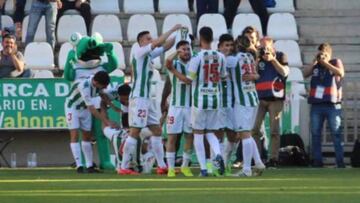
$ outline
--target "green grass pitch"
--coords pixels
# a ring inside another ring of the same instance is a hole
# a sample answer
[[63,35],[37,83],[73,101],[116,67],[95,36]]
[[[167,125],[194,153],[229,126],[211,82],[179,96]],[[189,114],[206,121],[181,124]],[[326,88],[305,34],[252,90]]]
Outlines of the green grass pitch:
[[111,171],[100,174],[76,174],[73,169],[61,168],[41,168],[37,169],[0,169],[0,203],[19,202],[24,202],[28,203],[39,202],[54,203],[58,202],[85,203],[99,202],[103,203],[112,202],[133,203],[131,202],[158,203],[162,202],[171,203],[194,203],[207,202],[226,203],[233,202],[242,203],[246,202],[257,203],[267,202],[306,203],[342,203],[360,202],[360,169],[310,169],[291,168],[268,170],[260,177],[242,178],[232,177],[186,178],[179,175],[175,178],[168,178],[164,176],[149,175],[133,176],[120,176]]

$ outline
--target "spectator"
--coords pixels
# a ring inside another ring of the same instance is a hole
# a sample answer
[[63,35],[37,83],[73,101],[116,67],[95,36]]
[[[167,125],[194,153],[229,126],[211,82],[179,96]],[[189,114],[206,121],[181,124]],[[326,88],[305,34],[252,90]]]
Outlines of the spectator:
[[3,39],[2,43],[3,49],[0,53],[0,78],[17,77],[30,77],[30,70],[25,70],[25,65],[24,61],[23,56],[21,52],[17,51],[16,39],[14,35],[8,34],[3,35]]
[[[0,0],[0,17],[1,19],[2,14],[4,13],[5,1],[6,0]],[[0,22],[0,31],[2,28],[2,23],[0,19]]]
[[[254,11],[259,17],[261,21],[262,30],[264,35],[266,35],[267,31],[267,25],[269,17],[264,0],[249,0],[251,6]],[[231,29],[234,18],[236,16],[238,7],[241,2],[241,0],[224,0],[224,15],[228,29]]]
[[34,0],[32,4],[29,16],[29,21],[27,33],[25,41],[26,45],[31,42],[33,42],[37,28],[42,16],[45,15],[46,27],[46,35],[47,41],[54,49],[55,45],[55,29],[56,23],[57,9],[60,9],[62,6],[62,2],[59,0]]
[[197,13],[197,21],[198,21],[201,15],[207,13],[218,13],[219,1],[220,0],[198,0],[196,1]]
[[90,1],[88,0],[62,0],[62,7],[63,8],[59,9],[57,18],[59,19],[64,13],[65,11],[70,9],[74,9],[80,12],[80,14],[84,19],[86,24],[87,30],[87,32],[89,36],[91,35],[90,31],[91,17],[91,12]]
[[289,73],[289,69],[287,61],[287,56],[281,52],[275,52],[273,45],[273,39],[266,37],[260,41],[260,57],[258,65],[258,71],[260,78],[256,82],[256,88],[260,102],[253,130],[253,135],[257,143],[259,149],[261,149],[260,142],[261,134],[260,130],[266,113],[269,112],[270,122],[271,148],[271,154],[270,159],[267,164],[268,167],[276,167],[278,162],[278,157],[280,145],[280,122],[281,114],[285,97],[285,90],[286,80]]
[[322,167],[323,163],[322,161],[321,140],[321,136],[325,119],[326,119],[333,139],[336,157],[336,163],[338,168],[344,168],[345,166],[343,160],[343,147],[341,144],[342,140],[341,129],[341,111],[342,91],[342,87],[341,83],[345,74],[343,65],[340,59],[332,58],[332,49],[330,44],[324,43],[317,48],[319,52],[314,59],[312,64],[308,67],[304,69],[303,74],[305,78],[311,76],[310,89],[308,100],[309,104],[311,104],[310,117],[312,141],[313,167]]
[[20,41],[21,41],[22,33],[22,22],[24,18],[25,15],[24,8],[25,10],[26,0],[16,0],[14,16],[14,21],[16,34],[16,38]]

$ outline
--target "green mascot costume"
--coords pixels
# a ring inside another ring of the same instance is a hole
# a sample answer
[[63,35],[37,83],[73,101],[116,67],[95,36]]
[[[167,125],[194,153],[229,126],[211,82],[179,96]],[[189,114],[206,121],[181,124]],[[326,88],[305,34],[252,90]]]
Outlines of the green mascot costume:
[[[109,73],[115,70],[118,66],[118,59],[114,52],[112,43],[104,43],[100,34],[96,32],[92,37],[86,36],[82,36],[78,33],[71,34],[70,42],[73,46],[73,49],[69,51],[66,62],[64,70],[64,78],[69,81],[73,82],[84,79],[100,71],[105,71]],[[114,167],[110,160],[109,141],[103,135],[101,125],[101,121],[97,119],[93,118],[92,129],[93,135],[95,136],[97,144],[100,163],[100,169],[113,169]],[[104,54],[107,58],[107,62],[105,64],[101,58]]]

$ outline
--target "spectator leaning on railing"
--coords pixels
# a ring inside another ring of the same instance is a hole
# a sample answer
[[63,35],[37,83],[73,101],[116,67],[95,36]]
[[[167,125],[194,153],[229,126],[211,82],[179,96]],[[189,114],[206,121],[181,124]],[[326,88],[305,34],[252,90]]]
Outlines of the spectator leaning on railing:
[[322,167],[323,163],[322,161],[321,140],[321,136],[325,119],[327,120],[333,140],[335,149],[337,168],[344,168],[345,166],[343,160],[343,147],[341,144],[342,140],[341,129],[341,112],[342,90],[342,83],[345,73],[343,64],[341,60],[336,58],[332,59],[332,49],[330,44],[324,43],[318,47],[318,52],[311,65],[305,68],[303,72],[304,77],[308,77],[311,76],[310,86],[310,90],[308,98],[308,103],[311,104],[310,117],[312,140],[313,167]]
[[2,43],[3,49],[0,53],[0,78],[17,77],[30,77],[30,70],[25,70],[25,63],[23,57],[23,55],[17,50],[16,39],[14,35],[8,34],[3,35],[3,39]]

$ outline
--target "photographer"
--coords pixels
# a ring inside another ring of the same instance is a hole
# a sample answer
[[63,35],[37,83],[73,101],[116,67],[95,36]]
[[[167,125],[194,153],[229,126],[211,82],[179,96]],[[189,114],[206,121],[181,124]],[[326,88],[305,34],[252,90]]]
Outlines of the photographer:
[[260,129],[266,113],[268,112],[270,117],[271,153],[270,159],[267,163],[267,167],[276,167],[278,163],[278,158],[280,143],[280,120],[285,98],[286,80],[289,73],[289,69],[287,61],[287,56],[281,52],[276,52],[273,46],[273,39],[266,37],[260,41],[260,46],[258,68],[258,73],[260,77],[256,82],[256,88],[260,102],[253,130],[253,135],[257,143],[259,149],[261,149],[260,142],[261,134]]
[[328,124],[334,144],[337,168],[344,168],[345,166],[343,160],[343,148],[341,144],[342,139],[341,132],[341,111],[342,89],[342,81],[344,77],[344,68],[341,59],[332,59],[332,50],[331,45],[327,43],[323,43],[318,48],[319,52],[314,59],[312,64],[308,67],[304,69],[303,74],[305,78],[311,76],[310,87],[310,92],[308,98],[308,103],[311,104],[310,118],[312,139],[312,144],[313,166],[316,167],[322,167],[321,135],[325,119],[327,120]]

